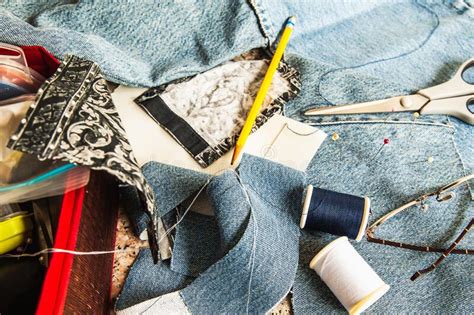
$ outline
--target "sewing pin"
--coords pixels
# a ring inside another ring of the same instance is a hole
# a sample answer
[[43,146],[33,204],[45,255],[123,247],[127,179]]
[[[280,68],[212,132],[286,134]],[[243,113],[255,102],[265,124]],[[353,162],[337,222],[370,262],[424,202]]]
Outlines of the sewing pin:
[[415,161],[410,163],[407,163],[408,165],[420,163],[425,163],[432,164],[434,162],[434,158],[433,156],[429,156],[426,160]]
[[382,146],[380,148],[370,161],[370,162],[372,161],[380,154],[384,147],[390,143],[390,139],[388,138],[384,138]]

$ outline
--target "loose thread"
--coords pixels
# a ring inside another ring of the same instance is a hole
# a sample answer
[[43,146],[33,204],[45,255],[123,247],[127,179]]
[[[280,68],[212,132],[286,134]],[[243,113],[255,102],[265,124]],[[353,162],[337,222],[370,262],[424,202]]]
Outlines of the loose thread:
[[272,148],[275,143],[278,139],[285,129],[287,129],[296,135],[304,137],[312,135],[318,132],[319,130],[317,129],[311,132],[305,134],[301,133],[298,132],[289,127],[288,123],[285,123],[282,127],[278,133],[272,141],[266,150],[263,157],[265,157],[266,158],[269,152]]
[[407,56],[417,51],[423,47],[431,38],[440,25],[440,19],[437,13],[428,7],[422,4],[417,0],[415,0],[414,4],[431,14],[434,23],[432,28],[422,42],[412,49],[394,56],[373,60],[368,62],[357,65],[345,67],[338,68],[329,70],[320,76],[319,81],[317,88],[317,92],[325,102],[328,105],[335,105],[329,101],[326,97],[322,95],[321,89],[321,85],[329,74],[343,70],[351,70],[356,69],[378,63],[397,59],[402,57]]
[[[164,235],[159,239],[158,243],[162,241],[165,237],[168,237],[173,230],[181,223],[184,218],[196,201],[200,195],[204,190],[213,178],[214,177],[221,174],[222,173],[228,169],[220,169],[222,170],[219,170],[213,174],[211,176],[206,182],[200,189],[186,209],[183,214],[174,225],[173,225],[167,230],[166,230]],[[235,172],[235,170],[231,169],[228,170],[231,170]]]
[[102,255],[118,253],[131,252],[140,249],[147,248],[145,247],[140,247],[136,248],[130,248],[118,250],[102,251],[81,251],[69,250],[58,248],[47,248],[40,251],[34,253],[12,254],[8,254],[0,255],[0,258],[13,258],[32,257],[36,257],[46,253],[62,253],[75,255],[79,256],[92,255]]
[[253,274],[255,262],[256,248],[257,245],[258,225],[255,215],[253,212],[252,203],[250,197],[241,177],[236,171],[235,173],[237,178],[240,186],[246,197],[249,207],[250,214],[253,220],[253,239],[252,250],[249,259],[249,265],[250,271],[247,298],[246,313],[249,314],[250,299],[250,295],[253,278]]

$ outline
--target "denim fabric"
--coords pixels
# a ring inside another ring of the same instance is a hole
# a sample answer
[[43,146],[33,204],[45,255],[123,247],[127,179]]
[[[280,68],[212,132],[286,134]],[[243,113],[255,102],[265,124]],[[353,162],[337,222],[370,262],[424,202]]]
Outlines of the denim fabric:
[[[235,188],[237,180],[231,181],[226,177],[216,177],[210,184],[208,188],[208,192],[211,203],[213,207],[217,222],[219,226],[220,240],[221,241],[219,251],[221,255],[227,253],[229,249],[235,246],[240,239],[247,228],[249,216],[250,206],[246,199],[241,194],[240,199],[235,200]],[[230,213],[229,209],[233,209]]]
[[[214,178],[211,182],[218,181],[208,189],[225,190],[225,194],[216,194],[213,199],[216,213],[218,208],[224,210],[238,222],[233,210],[243,204],[248,204],[247,193],[251,207],[247,216],[248,223],[246,229],[238,243],[220,260],[209,268],[189,286],[181,291],[181,296],[192,313],[262,313],[268,311],[280,301],[290,289],[294,279],[298,257],[298,240],[299,236],[298,219],[303,187],[305,183],[303,173],[263,159],[245,155],[238,169],[239,177],[232,171],[227,171],[223,174]],[[235,201],[229,206],[229,199]]]
[[163,164],[151,161],[142,166],[142,172],[149,183],[152,187],[155,196],[157,212],[161,217],[179,205],[194,193],[198,191],[207,181],[209,179],[210,175],[180,168],[170,165]]
[[150,218],[147,214],[143,212],[140,198],[138,190],[134,187],[129,185],[120,185],[119,188],[119,196],[120,204],[126,212],[128,217],[129,217],[133,232],[137,237],[141,235],[141,233],[147,229],[150,219]]
[[177,227],[174,241],[173,254],[170,266],[171,270],[184,275],[196,277],[203,272],[210,266],[217,261],[219,257],[219,253],[218,249],[220,245],[219,230],[216,222],[216,218],[212,216],[207,216],[189,211],[183,218]]
[[[213,177],[208,186],[207,192],[213,206],[219,228],[218,238],[223,246],[221,250],[212,243],[205,243],[211,238],[202,230],[198,231],[187,224],[201,220],[203,227],[209,224],[209,218],[198,217],[190,212],[182,222],[187,225],[179,226],[171,265],[177,267],[200,265],[191,254],[193,247],[199,245],[204,251],[225,254],[222,258],[211,265],[188,286],[179,291],[183,301],[192,313],[263,313],[275,306],[289,291],[293,283],[298,262],[299,214],[303,189],[305,185],[304,174],[298,171],[254,156],[244,155],[237,174],[234,170],[226,170],[223,174]],[[149,285],[146,296],[153,296],[152,292],[163,291],[159,288],[160,282]],[[134,266],[135,273],[147,273],[143,266]],[[138,284],[132,281],[124,290],[133,291]],[[143,301],[136,297],[129,305]],[[188,240],[183,243],[181,237]],[[138,291],[147,290],[139,287]],[[170,180],[168,176],[163,181]]]
[[[409,113],[398,113],[308,118],[302,114],[306,109],[320,105],[351,103],[379,99],[412,92],[448,80],[463,61],[471,57],[474,50],[474,28],[473,9],[468,6],[469,1],[322,1],[317,3],[310,1],[290,1],[278,4],[264,0],[255,2],[267,33],[275,37],[282,22],[290,15],[298,15],[298,24],[287,49],[286,60],[300,71],[302,82],[301,95],[287,104],[285,111],[287,115],[321,128],[328,134],[337,133],[340,140],[326,140],[314,158],[307,172],[309,182],[318,187],[359,195],[368,195],[373,203],[370,223],[387,212],[424,193],[448,183],[472,171],[472,127],[453,118],[441,115],[423,116],[416,119]],[[465,301],[471,301],[472,257],[464,256],[449,257],[438,269],[414,282],[408,281],[411,274],[433,262],[438,256],[363,242],[354,245],[359,252],[391,287],[390,291],[368,310],[378,313],[471,313],[473,307]],[[419,244],[447,244],[454,239],[474,213],[469,190],[464,184],[458,191],[456,199],[446,204],[433,204],[426,213],[413,209],[381,227],[380,235],[393,240],[407,241]],[[300,262],[293,290],[293,307],[296,314],[339,312],[345,311],[335,297],[308,266],[310,259],[333,238],[322,233],[312,234],[305,233],[301,239]],[[385,146],[375,160],[370,161],[382,146],[384,137],[392,141]],[[472,232],[462,245],[472,244]],[[317,18],[309,17],[308,12],[317,12]],[[431,155],[434,159],[433,164],[426,161]]]
[[[471,126],[459,120],[453,118],[449,118],[450,122],[455,128],[455,134],[453,135],[455,142],[456,148],[461,157],[461,160],[466,170],[466,173],[470,173],[474,171],[474,147],[473,143],[474,135],[474,128]],[[472,200],[474,200],[473,182],[470,186],[471,196]]]
[[21,1],[9,0],[0,2],[0,42],[24,45],[42,45],[60,59],[67,52],[98,62],[109,80],[135,86],[154,86],[204,71],[251,49],[265,45],[265,39],[260,32],[255,14],[245,0],[207,1],[127,1],[123,0],[114,2],[85,0],[81,1],[52,1],[47,2],[32,0]]
[[142,249],[139,254],[127,277],[125,284],[117,300],[115,307],[117,310],[121,310],[146,300],[181,289],[191,282],[192,278],[181,275],[170,270],[168,262],[161,261],[157,264],[153,263],[151,252],[147,249]]

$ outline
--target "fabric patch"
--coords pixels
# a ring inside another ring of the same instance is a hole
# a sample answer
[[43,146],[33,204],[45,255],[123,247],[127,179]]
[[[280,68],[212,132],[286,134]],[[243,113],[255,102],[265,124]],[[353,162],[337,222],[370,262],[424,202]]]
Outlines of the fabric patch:
[[59,160],[89,167],[96,170],[104,170],[117,178],[122,182],[135,186],[140,192],[149,214],[153,217],[154,211],[154,198],[152,189],[147,183],[136,161],[117,112],[111,98],[110,92],[97,64],[74,56],[67,56],[53,76],[45,82],[38,92],[35,102],[27,112],[26,117],[8,143],[8,148],[37,156],[39,160]]
[[152,298],[176,291],[188,285],[193,279],[179,274],[170,270],[168,262],[161,261],[157,264],[153,263],[150,250],[146,249],[142,249],[134,263],[128,275],[121,293],[118,297],[115,307],[118,310],[122,310]]
[[210,175],[190,170],[185,170],[175,166],[163,164],[152,161],[146,164],[142,167],[142,171],[148,182],[153,188],[154,194],[157,199],[156,206],[157,214],[161,217],[179,205],[203,186],[210,177]]
[[[236,62],[230,62],[202,74],[148,90],[135,100],[153,119],[169,132],[202,167],[208,166],[231,149],[235,143],[265,74],[268,64],[266,60],[245,60]],[[264,103],[262,111],[257,118],[253,131],[264,124],[270,117],[277,113],[282,113],[284,104],[290,99],[299,93],[300,85],[298,74],[295,69],[282,62],[274,79]]]
[[215,217],[202,215],[189,211],[182,219],[176,230],[176,235],[174,239],[173,255],[171,259],[170,268],[173,271],[183,275],[196,277],[203,272],[219,258],[219,232]]
[[148,314],[152,315],[159,314],[171,314],[190,315],[191,313],[184,302],[179,292],[174,292],[146,301],[132,307],[125,309],[116,313],[119,315],[125,315]]
[[[189,248],[206,245],[208,254],[219,250],[221,259],[217,260],[187,286],[175,293],[182,299],[175,300],[173,305],[166,305],[172,309],[184,304],[191,313],[199,314],[210,313],[265,313],[277,304],[289,291],[294,281],[298,260],[299,219],[300,205],[305,179],[304,173],[258,157],[244,155],[237,171],[230,169],[219,175],[212,178],[207,188],[207,193],[213,206],[219,231],[220,246],[204,241],[210,237],[204,229],[193,236],[182,234],[183,240],[175,244],[172,267],[190,266],[195,259],[188,250],[187,255],[177,255],[177,251],[183,251],[184,247]],[[155,302],[166,300],[167,294],[161,297],[156,294],[154,298],[128,309],[128,311],[149,310],[159,311],[155,306]],[[146,283],[135,284],[138,288],[128,286],[127,290],[147,291],[147,297],[161,290],[164,284],[157,282],[152,284]],[[150,270],[138,266],[133,274],[141,273],[150,275]],[[141,302],[142,298],[134,300],[135,304]],[[155,167],[161,166],[156,162]]]

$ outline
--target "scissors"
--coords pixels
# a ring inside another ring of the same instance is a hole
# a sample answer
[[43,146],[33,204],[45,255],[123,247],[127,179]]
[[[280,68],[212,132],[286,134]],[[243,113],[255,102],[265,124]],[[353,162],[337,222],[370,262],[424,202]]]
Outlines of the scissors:
[[474,58],[471,58],[461,65],[453,78],[446,82],[435,86],[417,91],[414,95],[399,96],[386,99],[356,104],[324,107],[311,109],[305,112],[306,116],[323,115],[358,114],[367,113],[395,112],[410,111],[417,112],[421,115],[430,114],[446,114],[456,117],[469,124],[474,125],[474,114],[470,106],[474,107],[474,82],[469,82],[463,77],[463,73],[469,68],[474,66]]

